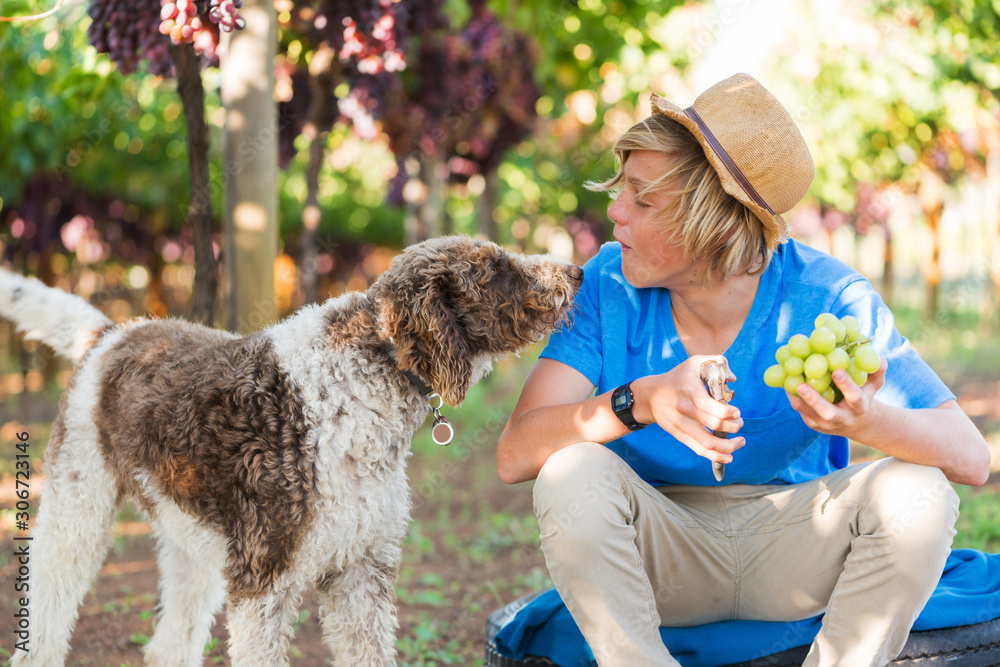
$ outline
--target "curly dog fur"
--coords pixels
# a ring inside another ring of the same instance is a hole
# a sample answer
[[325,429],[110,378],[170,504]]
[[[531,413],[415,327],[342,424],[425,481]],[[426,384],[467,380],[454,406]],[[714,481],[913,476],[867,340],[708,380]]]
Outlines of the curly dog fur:
[[323,634],[337,665],[392,665],[397,624],[393,587],[411,509],[405,470],[411,437],[429,412],[428,401],[406,373],[419,377],[452,405],[461,404],[470,385],[487,373],[493,361],[536,341],[567,319],[583,270],[550,257],[520,255],[463,237],[447,237],[415,245],[396,258],[387,272],[366,293],[352,293],[303,309],[280,324],[245,338],[177,320],[137,320],[117,326],[81,299],[7,272],[0,273],[0,314],[77,362],[53,429],[45,463],[46,480],[35,531],[29,596],[34,623],[29,652],[16,651],[14,665],[63,665],[79,606],[107,552],[111,525],[122,501],[133,500],[148,516],[157,539],[161,582],[161,615],[153,638],[144,650],[147,665],[198,666],[215,615],[226,603],[232,665],[283,665],[302,591],[311,584],[318,587]]

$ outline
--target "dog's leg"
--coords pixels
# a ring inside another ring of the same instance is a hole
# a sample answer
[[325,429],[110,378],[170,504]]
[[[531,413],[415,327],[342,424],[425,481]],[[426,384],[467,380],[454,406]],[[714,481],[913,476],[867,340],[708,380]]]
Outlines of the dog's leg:
[[14,649],[13,665],[21,666],[55,667],[63,665],[77,618],[79,605],[90,588],[111,544],[110,530],[118,507],[116,486],[97,452],[96,441],[85,431],[71,431],[66,437],[61,415],[54,425],[45,467],[46,475],[32,541],[23,543],[29,553],[30,571],[27,596],[30,600],[31,630],[27,652]]
[[256,598],[230,599],[227,611],[227,621],[229,636],[228,653],[233,667],[286,667],[288,646],[293,633],[292,618],[298,610],[301,599],[302,585],[277,587]]
[[212,548],[199,540],[199,553],[191,554],[180,544],[158,528],[157,533],[159,544],[158,562],[160,571],[162,613],[151,641],[144,649],[146,667],[197,667],[202,665],[205,645],[209,641],[215,614],[221,610],[225,595],[224,583],[221,572],[222,560],[208,552]]
[[370,554],[361,561],[336,574],[332,573],[322,579],[319,586],[320,610],[324,641],[333,653],[335,666],[342,667],[358,665],[374,666],[393,665],[396,657],[395,640],[398,623],[396,615],[394,583],[397,574],[401,550],[398,545],[386,545],[376,554]]

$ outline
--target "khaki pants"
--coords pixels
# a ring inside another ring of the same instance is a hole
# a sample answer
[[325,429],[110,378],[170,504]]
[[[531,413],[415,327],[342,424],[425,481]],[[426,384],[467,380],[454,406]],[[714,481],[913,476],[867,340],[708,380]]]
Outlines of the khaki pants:
[[539,521],[543,551],[552,580],[602,667],[678,666],[660,639],[658,626],[688,626],[730,619],[795,621],[825,612],[821,629],[804,664],[808,667],[886,665],[903,648],[910,628],[936,586],[949,553],[958,512],[958,498],[940,470],[890,458],[854,465],[808,483],[787,486],[653,487],[643,481],[615,453],[596,443],[580,443],[555,452],[542,467],[534,486],[534,509]]

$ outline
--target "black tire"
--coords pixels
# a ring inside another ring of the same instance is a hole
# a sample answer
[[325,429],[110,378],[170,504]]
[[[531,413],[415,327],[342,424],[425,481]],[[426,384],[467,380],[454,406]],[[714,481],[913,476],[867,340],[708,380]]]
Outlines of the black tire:
[[491,613],[487,621],[485,655],[485,667],[539,667],[556,665],[551,660],[541,657],[527,656],[522,660],[511,659],[500,654],[496,649],[495,636],[517,612],[544,592],[539,591],[522,597]]
[[[1000,618],[987,622],[939,630],[911,632],[902,652],[891,664],[901,667],[997,667],[1000,663]],[[537,592],[518,599],[492,613],[487,623],[485,649],[485,667],[533,667],[554,666],[553,662],[543,657],[527,656],[522,660],[514,660],[501,655],[496,650],[495,635],[517,612],[541,594]],[[808,652],[809,646],[801,646],[768,656],[725,667],[801,667]]]
[[[993,667],[1000,664],[1000,619],[982,623],[938,630],[911,632],[903,650],[891,664],[903,667],[931,667],[945,664],[949,667]],[[808,652],[809,646],[802,646],[765,657],[726,667],[800,667]]]

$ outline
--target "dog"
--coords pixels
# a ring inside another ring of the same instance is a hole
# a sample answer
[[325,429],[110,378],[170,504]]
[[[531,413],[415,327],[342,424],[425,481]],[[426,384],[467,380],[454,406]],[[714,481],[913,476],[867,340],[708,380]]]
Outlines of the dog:
[[15,651],[14,666],[62,666],[80,605],[105,557],[114,518],[123,500],[133,501],[149,519],[157,541],[161,591],[159,624],[144,651],[147,666],[200,666],[214,617],[225,603],[232,665],[285,665],[294,616],[306,586],[317,587],[323,635],[337,665],[384,665],[395,663],[396,610],[394,587],[411,506],[405,468],[412,436],[430,411],[427,386],[453,407],[461,404],[469,387],[489,371],[493,362],[532,344],[571,318],[573,298],[583,279],[580,267],[548,256],[518,254],[466,237],[443,237],[406,248],[366,292],[351,292],[299,311],[277,325],[244,337],[179,320],[138,319],[117,326],[84,300],[6,271],[0,274],[0,312],[30,338],[39,339],[75,362],[44,458],[45,481],[33,537],[29,597],[33,622],[29,651]]

